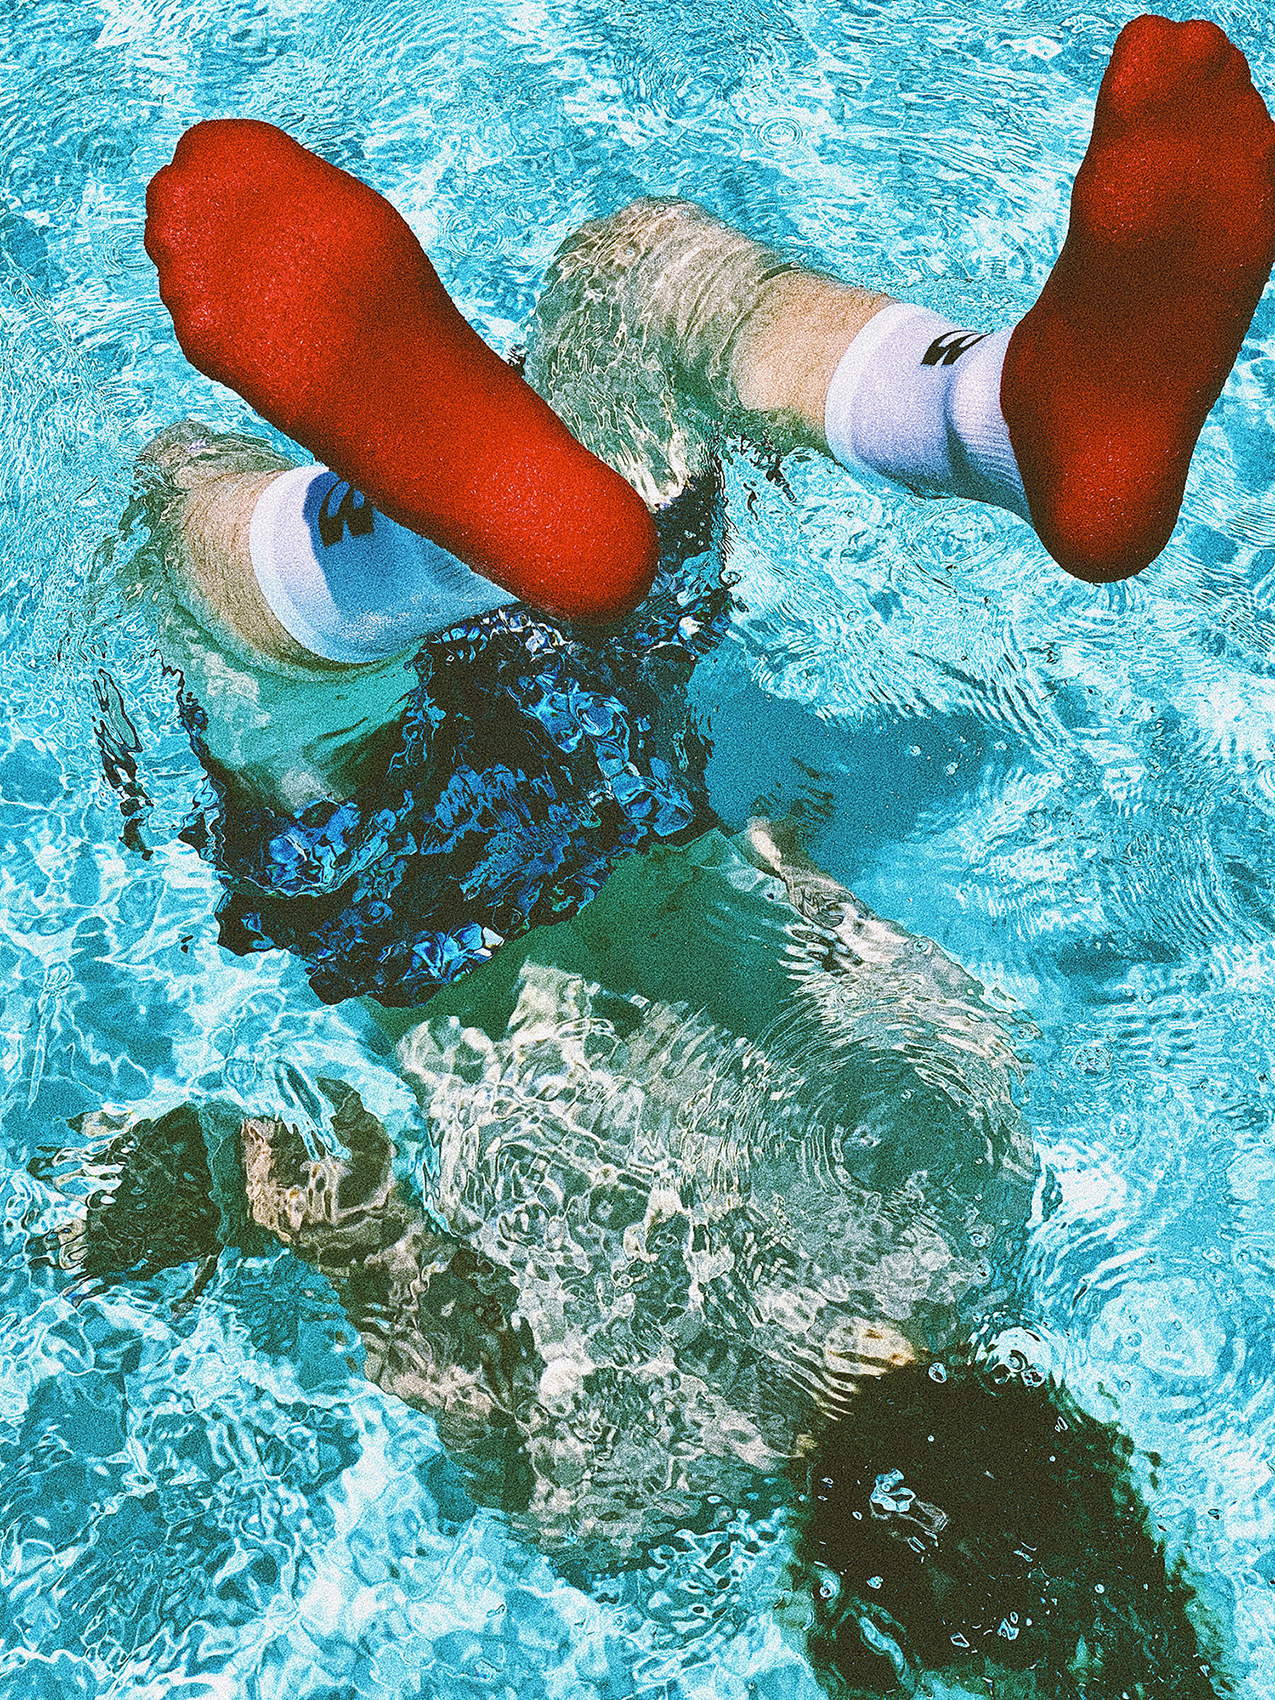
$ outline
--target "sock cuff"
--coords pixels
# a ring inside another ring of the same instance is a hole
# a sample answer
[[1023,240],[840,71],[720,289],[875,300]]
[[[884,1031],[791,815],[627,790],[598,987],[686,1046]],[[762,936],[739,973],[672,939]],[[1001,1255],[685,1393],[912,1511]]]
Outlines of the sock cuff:
[[405,651],[424,637],[517,599],[429,540],[395,524],[327,467],[311,464],[282,473],[262,490],[250,520],[249,545],[254,575],[262,595],[281,625],[303,648],[326,660],[355,664],[382,661]]
[[1028,504],[1000,405],[1000,376],[1012,328],[990,335],[966,330],[926,308],[894,301],[874,315],[851,342],[830,381],[825,402],[825,435],[831,452],[841,464],[869,483],[908,487],[923,495],[957,495],[1001,506],[1029,520]]
[[897,483],[857,451],[857,442],[864,434],[858,426],[858,416],[871,399],[870,391],[881,388],[871,383],[872,367],[882,348],[898,331],[930,323],[943,324],[938,315],[916,305],[895,301],[877,311],[851,341],[834,372],[825,397],[825,436],[830,450],[841,465],[874,485]]
[[969,492],[975,499],[1008,509],[1031,524],[1029,505],[1000,404],[1001,377],[1005,357],[1014,327],[986,335],[963,356],[955,369],[946,414],[969,482]]

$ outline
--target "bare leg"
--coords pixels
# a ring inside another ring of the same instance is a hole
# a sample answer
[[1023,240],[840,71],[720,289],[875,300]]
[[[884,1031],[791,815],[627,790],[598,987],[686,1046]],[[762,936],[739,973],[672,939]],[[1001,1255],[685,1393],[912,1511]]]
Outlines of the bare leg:
[[258,589],[249,554],[248,531],[253,509],[262,490],[280,473],[294,464],[259,441],[216,434],[192,420],[184,420],[154,438],[139,457],[139,466],[158,468],[172,488],[162,493],[170,542],[166,558],[174,593],[203,628],[257,661],[328,671],[341,666],[305,651],[281,626]]
[[850,340],[890,299],[799,268],[691,203],[643,199],[604,220],[587,223],[559,249],[535,315],[526,375],[583,441],[620,470],[651,501],[668,500],[701,466],[711,428],[717,422],[785,449],[805,444],[826,452],[822,407],[829,381]]

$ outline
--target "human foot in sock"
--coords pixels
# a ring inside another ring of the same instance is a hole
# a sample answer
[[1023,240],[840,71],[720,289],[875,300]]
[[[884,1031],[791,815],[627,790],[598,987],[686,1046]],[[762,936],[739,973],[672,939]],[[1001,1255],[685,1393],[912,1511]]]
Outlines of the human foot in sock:
[[642,201],[581,229],[556,255],[537,314],[527,374],[587,442],[640,483],[644,456],[657,489],[679,472],[676,456],[661,459],[656,441],[661,414],[683,462],[709,417],[784,449],[803,442],[921,493],[969,496],[1029,516],[1048,551],[1071,573],[1096,582],[1129,576],[1153,560],[1173,529],[1197,435],[1232,366],[1275,257],[1275,131],[1240,54],[1214,25],[1143,17],[1122,32],[1100,92],[1091,146],[1076,182],[1068,241],[1038,303],[1015,329],[981,337],[927,313],[796,267],[688,203]]
[[258,412],[363,492],[391,519],[433,540],[512,593],[565,618],[613,619],[641,601],[654,575],[658,551],[651,517],[637,494],[577,441],[535,392],[480,340],[458,312],[405,222],[384,198],[265,123],[227,120],[201,123],[181,137],[172,164],[159,172],[148,189],[146,242],[183,351],[201,371],[237,390]]
[[1165,545],[1175,523],[1196,438],[1232,367],[1275,259],[1275,128],[1250,79],[1246,61],[1214,24],[1142,16],[1123,29],[1099,91],[1092,138],[1074,186],[1068,239],[1039,300],[1011,335],[1001,375],[1001,405],[1037,532],[1054,558],[1074,575],[1097,583],[1125,577],[1147,565]]

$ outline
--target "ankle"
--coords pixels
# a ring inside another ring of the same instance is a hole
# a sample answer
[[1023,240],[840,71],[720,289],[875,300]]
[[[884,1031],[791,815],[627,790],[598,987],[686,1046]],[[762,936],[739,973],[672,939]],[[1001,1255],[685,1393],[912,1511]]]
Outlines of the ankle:
[[1011,331],[988,334],[965,329],[923,307],[895,302],[873,315],[839,361],[825,396],[825,427],[829,454],[858,476],[903,487],[923,496],[957,496],[995,505],[1029,519],[1028,505],[1001,406],[1002,368]]
[[748,416],[766,421],[767,434],[782,447],[809,446],[827,454],[825,403],[831,379],[850,344],[871,318],[891,301],[888,296],[845,285],[819,273],[796,269],[770,279],[752,314],[737,332],[730,362],[731,383],[739,408]]
[[640,255],[627,280],[629,315],[663,343],[669,364],[679,367],[692,399],[724,424],[746,435],[763,435],[782,449],[802,445],[825,449],[823,410],[829,381],[851,340],[889,297],[849,286],[790,261],[777,251],[744,235],[693,203],[638,202],[610,220],[616,246]]
[[[257,586],[251,563],[249,533],[253,511],[263,491],[281,474],[275,470],[233,472],[198,481],[186,497],[182,514],[180,544],[170,560],[170,573],[177,598],[208,634],[252,662],[327,671],[334,666],[304,651],[276,619]],[[180,471],[174,480],[180,485],[183,480]]]

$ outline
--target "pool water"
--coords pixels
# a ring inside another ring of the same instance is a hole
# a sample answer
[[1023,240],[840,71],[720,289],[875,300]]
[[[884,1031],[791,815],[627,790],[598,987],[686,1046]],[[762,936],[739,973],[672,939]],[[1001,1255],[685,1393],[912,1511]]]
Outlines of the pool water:
[[[986,327],[1025,311],[1056,254],[1102,68],[1126,12],[963,0],[494,4],[8,0],[0,30],[0,489],[6,642],[0,667],[5,1296],[0,1333],[0,1697],[526,1697],[816,1700],[816,1680],[772,1611],[784,1573],[783,1531],[743,1515],[604,1585],[578,1586],[491,1512],[474,1512],[428,1418],[367,1384],[333,1290],[286,1254],[227,1260],[188,1305],[189,1268],[86,1300],[28,1251],[70,1208],[28,1165],[101,1107],[144,1114],[211,1097],[304,1123],[319,1116],[319,1077],[340,1076],[404,1143],[418,1127],[416,1104],[361,1006],[321,1004],[283,952],[231,958],[216,942],[217,876],[178,835],[207,793],[149,629],[118,571],[135,452],[187,412],[225,429],[261,430],[244,403],[191,371],[178,351],[141,243],[144,187],[189,123],[212,114],[266,117],[392,197],[469,319],[503,353],[519,345],[551,253],[575,226],[640,194],[682,194],[800,258]],[[864,491],[815,458],[789,457],[780,479],[741,451],[724,462],[736,620],[691,683],[715,810],[730,827],[757,811],[805,818],[812,857],[878,913],[942,946],[1016,1020],[1032,1064],[1019,1104],[1046,1171],[1013,1301],[983,1321],[989,1351],[1020,1352],[1157,1457],[1153,1518],[1229,1627],[1238,1692],[1275,1694],[1275,1230],[1275,853],[1275,314],[1269,292],[1198,449],[1180,525],[1164,557],[1132,584],[1091,590],[1051,568],[1025,527],[994,511]],[[1275,26],[1267,7],[1212,8],[1275,95]]]

